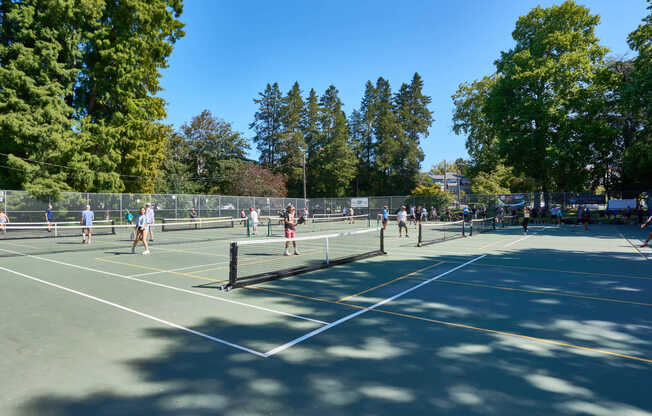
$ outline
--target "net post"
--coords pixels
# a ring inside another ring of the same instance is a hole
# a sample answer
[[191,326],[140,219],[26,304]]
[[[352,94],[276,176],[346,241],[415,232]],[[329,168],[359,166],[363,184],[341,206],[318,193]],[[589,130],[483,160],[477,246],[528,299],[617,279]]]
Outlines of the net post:
[[247,232],[247,236],[250,237],[252,236],[251,227],[250,219],[248,218],[247,217],[246,224]]
[[58,224],[56,223],[54,223],[54,233],[55,237],[58,237]]
[[471,220],[470,225],[470,229],[469,236],[471,236],[472,238],[473,234],[473,220]]
[[115,223],[115,221],[113,220],[111,220],[111,234],[114,235],[116,234]]
[[164,232],[166,231],[166,225],[165,227],[166,221],[166,220],[164,217],[162,220],[162,224],[161,231]]
[[234,287],[236,283],[237,279],[237,264],[238,250],[238,246],[236,242],[231,242],[230,247],[230,254],[229,277],[229,286]]
[[267,225],[267,236],[270,237],[272,236],[272,219],[270,218],[268,218]]
[[418,238],[417,247],[421,247],[422,245],[423,238],[422,231],[423,227],[421,223],[419,223],[418,234]]
[[231,222],[231,228],[234,228],[235,227],[235,223],[236,219],[232,219]]
[[465,230],[466,226],[465,228],[465,222],[463,219],[462,224],[462,236],[465,237],[466,235]]
[[386,254],[384,247],[384,231],[386,231],[382,228],[380,228],[380,252],[384,254]]
[[492,230],[495,230],[496,228],[495,223],[496,225],[496,218],[493,218],[492,223]]
[[328,265],[330,263],[329,258],[329,239],[327,238],[325,238],[326,250],[326,264]]

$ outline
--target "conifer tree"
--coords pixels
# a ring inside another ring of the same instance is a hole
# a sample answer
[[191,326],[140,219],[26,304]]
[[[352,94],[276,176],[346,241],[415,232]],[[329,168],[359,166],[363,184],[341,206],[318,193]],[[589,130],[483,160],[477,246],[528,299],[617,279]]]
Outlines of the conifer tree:
[[267,84],[266,89],[258,94],[259,98],[254,99],[254,103],[258,104],[259,107],[254,116],[254,120],[249,127],[255,131],[255,135],[253,139],[260,153],[260,161],[263,166],[270,169],[277,170],[279,166],[279,146],[282,129],[282,110],[283,102],[281,92],[277,83],[272,84],[274,85]]

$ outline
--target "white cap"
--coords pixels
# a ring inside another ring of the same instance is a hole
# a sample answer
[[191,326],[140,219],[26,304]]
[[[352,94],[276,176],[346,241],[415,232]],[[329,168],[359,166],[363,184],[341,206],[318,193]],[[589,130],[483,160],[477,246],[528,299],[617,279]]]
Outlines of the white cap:
[[86,209],[90,209],[90,205],[86,205]]

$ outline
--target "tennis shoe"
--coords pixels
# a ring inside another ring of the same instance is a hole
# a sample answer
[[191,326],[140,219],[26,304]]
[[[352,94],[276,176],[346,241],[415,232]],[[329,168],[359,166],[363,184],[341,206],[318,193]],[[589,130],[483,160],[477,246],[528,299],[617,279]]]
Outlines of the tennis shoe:
[[136,254],[135,248],[132,248],[131,253],[132,254]]
[[150,253],[150,251],[148,250],[146,250],[141,254],[145,255],[149,255]]
[[300,252],[297,250],[295,250],[294,253],[294,255],[300,255]]
[[288,250],[285,250],[284,255],[285,256],[290,256],[290,254]]

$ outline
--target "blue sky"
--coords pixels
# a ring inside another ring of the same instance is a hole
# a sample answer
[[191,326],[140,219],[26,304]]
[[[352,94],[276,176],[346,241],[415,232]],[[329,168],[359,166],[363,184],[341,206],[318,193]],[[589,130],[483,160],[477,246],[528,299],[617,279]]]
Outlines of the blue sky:
[[[426,157],[421,169],[425,171],[440,160],[467,157],[464,138],[451,132],[452,96],[460,83],[480,78],[493,72],[493,63],[500,52],[513,46],[511,35],[517,18],[538,5],[546,7],[561,1],[500,0],[416,1],[401,2],[381,0],[367,1],[273,1],[229,2],[222,0],[186,0],[182,20],[186,25],[186,36],[176,44],[167,69],[163,71],[161,96],[168,101],[168,122],[178,127],[205,109],[233,124],[234,129],[251,138],[254,134],[248,127],[257,108],[252,99],[270,83],[277,82],[284,93],[298,80],[305,95],[313,87],[320,95],[331,83],[338,88],[347,115],[359,105],[365,82],[383,76],[396,91],[402,82],[409,82],[414,72],[419,72],[425,83],[424,92],[432,97],[431,107],[435,120],[428,137],[422,144]],[[647,12],[645,0],[578,1],[602,17],[596,32],[603,46],[607,46],[616,57],[633,56],[626,43],[626,36],[636,28]],[[249,157],[257,158],[254,143]]]

